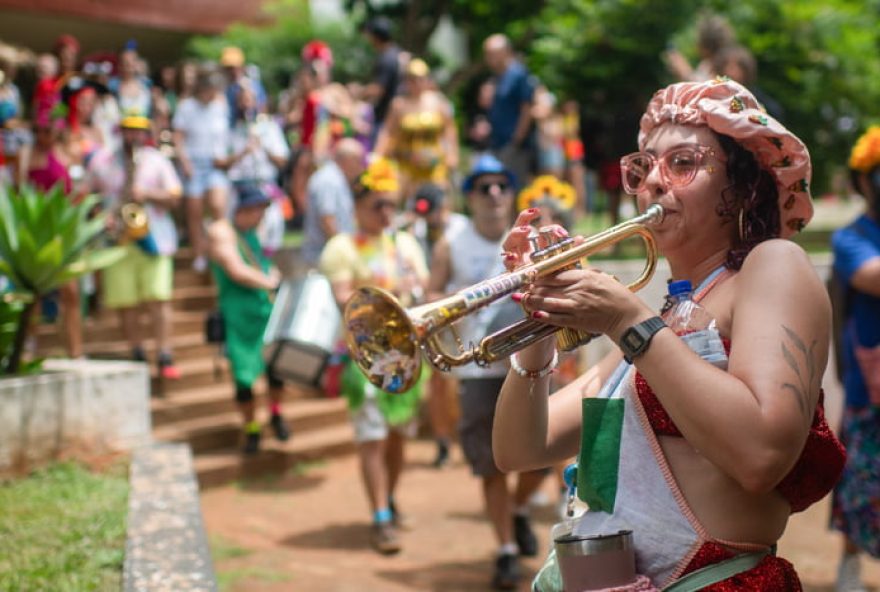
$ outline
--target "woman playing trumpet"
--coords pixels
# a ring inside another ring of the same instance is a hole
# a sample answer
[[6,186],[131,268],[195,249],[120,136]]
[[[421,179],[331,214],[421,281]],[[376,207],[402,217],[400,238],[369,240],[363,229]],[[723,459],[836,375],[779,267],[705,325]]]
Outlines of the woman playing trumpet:
[[[762,111],[751,93],[739,84],[721,79],[709,82],[673,84],[655,94],[640,122],[639,151],[621,160],[625,190],[636,196],[640,211],[655,203],[665,208],[665,219],[652,229],[660,252],[667,257],[674,280],[689,280],[697,288],[695,298],[716,320],[710,333],[721,337],[723,363],[710,363],[656,318],[656,312],[612,277],[591,269],[571,270],[537,280],[528,290],[514,295],[531,317],[552,325],[605,334],[621,347],[549,399],[547,395],[555,353],[553,340],[544,340],[515,354],[498,405],[493,435],[496,462],[503,471],[533,469],[566,459],[579,451],[582,424],[620,430],[620,451],[580,460],[579,495],[590,495],[594,503],[574,527],[575,534],[607,534],[624,528],[633,529],[637,570],[659,588],[705,566],[718,566],[733,556],[751,557],[734,577],[719,575],[705,590],[801,590],[792,565],[773,554],[791,513],[802,510],[825,495],[837,480],[845,454],[823,419],[820,385],[829,343],[829,306],[824,287],[803,250],[787,239],[811,218],[810,159],[804,143]],[[528,227],[534,213],[523,212],[504,242],[509,269],[529,261]],[[623,400],[621,419],[615,427],[596,420],[584,400]],[[535,581],[535,590],[554,590],[552,556]],[[593,430],[584,430],[585,440],[596,436]]]

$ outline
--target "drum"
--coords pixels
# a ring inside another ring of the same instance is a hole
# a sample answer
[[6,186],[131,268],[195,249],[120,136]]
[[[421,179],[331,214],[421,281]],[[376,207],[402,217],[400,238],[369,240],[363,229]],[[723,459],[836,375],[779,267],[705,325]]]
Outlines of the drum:
[[269,371],[279,378],[314,387],[318,387],[324,370],[333,351],[341,325],[341,315],[334,298],[329,281],[319,273],[311,272],[305,277],[287,280],[282,283],[277,294],[264,336],[264,353]]

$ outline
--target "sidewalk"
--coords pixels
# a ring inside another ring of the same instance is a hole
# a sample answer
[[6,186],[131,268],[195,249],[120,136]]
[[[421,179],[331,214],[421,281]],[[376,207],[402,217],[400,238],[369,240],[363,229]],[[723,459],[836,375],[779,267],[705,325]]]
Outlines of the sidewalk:
[[[451,466],[439,471],[429,466],[434,450],[431,442],[415,441],[408,450],[409,464],[399,491],[400,506],[414,521],[412,530],[403,534],[404,552],[394,557],[381,557],[368,548],[368,508],[362,491],[356,459],[352,456],[321,465],[304,466],[282,477],[212,489],[201,496],[206,529],[214,549],[215,570],[220,576],[222,590],[237,592],[319,591],[324,592],[472,592],[488,590],[495,545],[490,527],[483,517],[479,484],[466,468],[456,448]],[[792,518],[778,552],[793,562],[804,583],[806,592],[832,592],[842,539],[825,528],[829,509],[827,500]],[[543,541],[555,519],[552,506],[535,509],[535,528]],[[864,561],[864,576],[875,592],[880,586],[880,561]],[[525,573],[529,578],[540,565],[542,557],[524,560]],[[555,484],[551,477],[543,488],[555,502]],[[547,542],[542,543],[541,557],[547,549]],[[526,582],[519,589],[528,591]]]

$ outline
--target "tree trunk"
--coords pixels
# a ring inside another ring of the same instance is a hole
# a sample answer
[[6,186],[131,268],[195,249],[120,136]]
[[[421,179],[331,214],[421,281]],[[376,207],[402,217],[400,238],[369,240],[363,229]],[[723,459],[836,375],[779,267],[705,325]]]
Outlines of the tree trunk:
[[20,315],[17,329],[12,351],[6,369],[6,373],[13,375],[17,373],[23,356],[26,339],[29,331],[31,318],[33,313],[40,301],[39,295],[34,294],[32,300],[26,304]]

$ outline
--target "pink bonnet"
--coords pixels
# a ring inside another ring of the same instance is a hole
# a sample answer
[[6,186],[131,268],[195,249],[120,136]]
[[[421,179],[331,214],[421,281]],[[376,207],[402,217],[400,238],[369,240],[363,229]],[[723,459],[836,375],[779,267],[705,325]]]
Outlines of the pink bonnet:
[[647,137],[654,128],[666,122],[685,125],[705,125],[717,133],[729,136],[755,155],[760,166],[773,175],[778,188],[781,225],[781,234],[785,239],[800,230],[812,219],[813,209],[809,187],[811,176],[811,163],[809,153],[804,143],[777,121],[767,114],[749,90],[737,82],[722,78],[710,81],[676,83],[656,92],[641,119],[638,141],[640,149],[644,149]]

